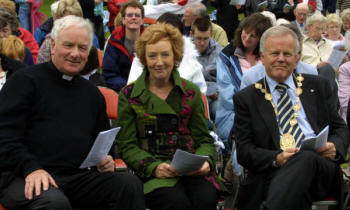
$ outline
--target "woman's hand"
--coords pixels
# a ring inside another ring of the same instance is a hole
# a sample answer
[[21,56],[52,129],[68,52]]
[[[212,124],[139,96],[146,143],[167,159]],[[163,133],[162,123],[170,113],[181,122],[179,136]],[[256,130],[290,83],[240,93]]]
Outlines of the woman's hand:
[[178,176],[180,176],[179,175],[173,167],[166,163],[162,163],[158,165],[154,172],[154,176],[157,178],[172,178]]
[[209,161],[206,161],[199,170],[193,172],[188,175],[195,176],[203,176],[207,175],[210,171],[210,166],[208,162]]

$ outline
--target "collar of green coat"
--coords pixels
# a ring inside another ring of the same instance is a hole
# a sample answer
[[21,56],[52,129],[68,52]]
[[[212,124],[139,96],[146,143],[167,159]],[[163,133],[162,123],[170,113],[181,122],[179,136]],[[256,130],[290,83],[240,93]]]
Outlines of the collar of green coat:
[[[142,73],[139,77],[135,82],[132,93],[131,92],[131,97],[137,97],[141,95],[147,88],[147,68],[145,68]],[[182,82],[180,78],[179,72],[177,70],[173,70],[172,73],[172,77],[174,82],[174,86],[178,86],[184,95],[185,94],[185,90]]]

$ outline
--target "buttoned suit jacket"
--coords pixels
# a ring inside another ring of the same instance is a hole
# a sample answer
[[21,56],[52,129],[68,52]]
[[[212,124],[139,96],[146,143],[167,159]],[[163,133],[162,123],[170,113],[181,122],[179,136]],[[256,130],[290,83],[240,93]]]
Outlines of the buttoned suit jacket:
[[[244,205],[239,210],[250,209],[258,209],[259,204],[264,200],[264,195],[267,191],[265,183],[268,178],[274,171],[279,170],[273,164],[277,154],[281,151],[279,146],[280,134],[277,120],[271,103],[264,98],[264,94],[252,85],[235,94],[233,99],[235,112],[234,133],[236,137],[237,155],[238,161],[244,168],[248,170],[248,176],[241,184],[239,195],[239,199],[243,200]],[[304,79],[302,83],[302,87],[303,92],[300,96],[300,100],[308,120],[316,135],[325,127],[329,124],[329,136],[328,141],[333,142],[337,150],[338,163],[344,162],[346,154],[346,149],[348,145],[348,131],[345,123],[337,111],[336,97],[332,92],[328,81],[323,78],[312,75],[303,75]],[[264,78],[258,82],[264,85]]]

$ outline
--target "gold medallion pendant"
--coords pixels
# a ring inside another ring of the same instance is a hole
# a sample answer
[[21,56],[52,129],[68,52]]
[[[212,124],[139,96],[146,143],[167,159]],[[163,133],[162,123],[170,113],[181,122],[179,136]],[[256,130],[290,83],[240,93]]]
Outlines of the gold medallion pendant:
[[291,148],[295,148],[296,146],[295,140],[293,136],[289,133],[284,133],[286,134],[283,134],[280,140],[280,146],[283,151],[285,151],[287,149]]

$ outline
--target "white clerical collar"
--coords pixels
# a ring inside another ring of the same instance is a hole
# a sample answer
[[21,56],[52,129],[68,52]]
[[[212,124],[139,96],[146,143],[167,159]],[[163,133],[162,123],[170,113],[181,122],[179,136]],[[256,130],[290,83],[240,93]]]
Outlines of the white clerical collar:
[[69,81],[71,81],[73,78],[73,76],[63,74],[62,77],[62,79]]

